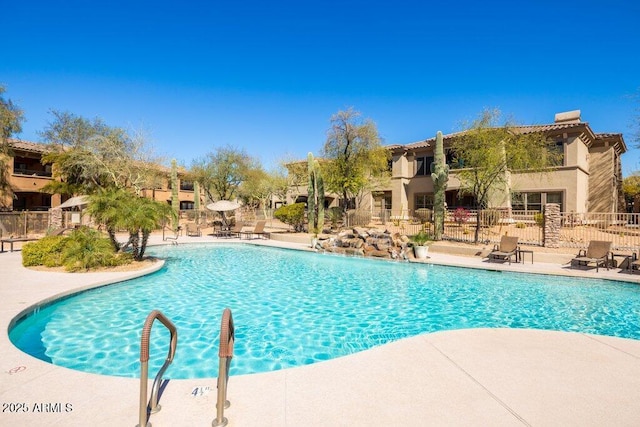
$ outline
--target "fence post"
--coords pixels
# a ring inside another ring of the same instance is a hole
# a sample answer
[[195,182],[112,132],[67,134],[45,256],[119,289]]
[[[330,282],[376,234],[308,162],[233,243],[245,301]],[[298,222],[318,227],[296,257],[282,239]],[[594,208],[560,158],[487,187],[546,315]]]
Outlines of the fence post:
[[560,233],[562,225],[561,222],[560,205],[554,203],[544,204],[544,214],[543,237],[543,247],[556,248],[560,246]]

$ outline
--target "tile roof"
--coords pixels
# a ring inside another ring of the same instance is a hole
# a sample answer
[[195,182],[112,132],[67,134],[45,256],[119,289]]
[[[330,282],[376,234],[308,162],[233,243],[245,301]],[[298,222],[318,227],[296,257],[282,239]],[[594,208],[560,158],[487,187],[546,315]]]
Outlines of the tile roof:
[[16,150],[20,150],[37,153],[42,153],[46,152],[48,148],[46,144],[42,143],[37,143],[10,138],[8,141],[10,147]]
[[[578,131],[586,134],[587,139],[592,141],[596,139],[609,138],[618,138],[622,139],[622,134],[604,133],[594,134],[587,122],[575,122],[573,123],[558,123],[533,125],[514,126],[510,128],[515,132],[521,134],[527,134],[539,132]],[[406,144],[394,144],[386,147],[391,150],[412,150],[431,147],[435,140],[435,136],[424,140]],[[443,141],[451,140],[462,135],[467,131],[461,131],[443,135]],[[623,145],[625,152],[627,147]]]

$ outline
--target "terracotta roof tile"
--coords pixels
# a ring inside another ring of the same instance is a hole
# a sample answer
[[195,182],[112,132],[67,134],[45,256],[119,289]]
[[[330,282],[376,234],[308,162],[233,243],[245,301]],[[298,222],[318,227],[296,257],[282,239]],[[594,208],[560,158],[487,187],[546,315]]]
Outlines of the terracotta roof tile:
[[47,145],[43,143],[38,143],[20,140],[12,138],[8,140],[9,146],[16,150],[20,150],[37,153],[45,153],[48,149]]

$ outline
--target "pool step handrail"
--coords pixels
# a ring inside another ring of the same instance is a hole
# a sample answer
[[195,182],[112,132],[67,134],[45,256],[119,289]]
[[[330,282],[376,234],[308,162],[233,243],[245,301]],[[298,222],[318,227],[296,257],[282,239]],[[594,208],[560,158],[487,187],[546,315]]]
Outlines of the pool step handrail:
[[219,370],[217,382],[217,392],[216,417],[212,423],[212,427],[220,427],[228,425],[228,419],[224,417],[224,409],[229,407],[230,403],[227,399],[227,385],[229,377],[229,369],[231,360],[233,356],[233,349],[235,337],[234,325],[231,310],[226,307],[223,312],[221,323],[219,351]]
[[[150,426],[148,419],[150,414],[158,412],[162,407],[158,404],[159,390],[164,373],[173,360],[175,355],[177,344],[177,330],[174,324],[162,313],[158,310],[153,310],[146,318],[142,332],[140,354],[141,370],[140,379],[139,424],[135,427],[145,427]],[[170,344],[167,358],[155,378],[153,383],[151,395],[147,404],[148,371],[149,351],[149,345],[151,330],[153,323],[157,319],[170,331]]]

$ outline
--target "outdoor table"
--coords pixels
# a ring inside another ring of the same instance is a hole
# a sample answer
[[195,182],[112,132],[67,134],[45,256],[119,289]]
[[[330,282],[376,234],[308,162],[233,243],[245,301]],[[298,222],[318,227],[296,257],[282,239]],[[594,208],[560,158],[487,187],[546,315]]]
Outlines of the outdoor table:
[[525,263],[524,254],[526,253],[531,254],[531,262],[533,265],[533,250],[519,249],[517,249],[516,254],[516,262],[520,262],[520,260],[523,264]]
[[[627,269],[627,270],[631,268],[631,263],[637,259],[637,254],[634,252],[615,252],[611,251],[611,267],[616,268],[616,267],[623,268]],[[619,264],[617,263],[616,258],[623,258],[622,262]]]
[[14,243],[17,242],[21,242],[34,241],[38,239],[34,238],[20,237],[22,238],[10,238],[0,239],[0,252],[5,252],[4,249],[4,244],[9,242],[10,246],[10,252],[14,252]]

